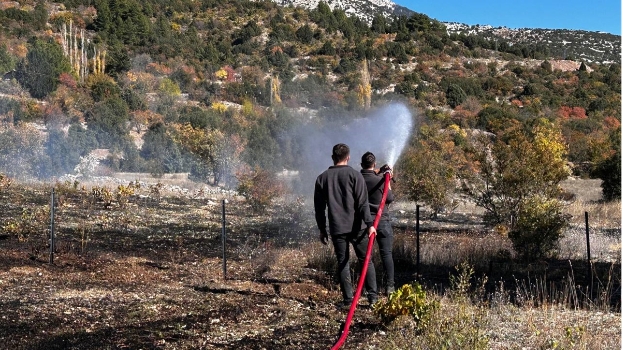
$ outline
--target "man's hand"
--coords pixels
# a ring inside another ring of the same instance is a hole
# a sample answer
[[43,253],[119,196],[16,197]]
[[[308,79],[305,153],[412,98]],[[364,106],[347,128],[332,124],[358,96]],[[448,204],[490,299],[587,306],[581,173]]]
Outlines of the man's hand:
[[372,227],[369,227],[369,236],[374,235],[374,237],[377,233],[376,228],[374,226],[370,226]]
[[328,235],[326,231],[322,230],[320,232],[319,238],[322,244],[327,245],[328,243]]

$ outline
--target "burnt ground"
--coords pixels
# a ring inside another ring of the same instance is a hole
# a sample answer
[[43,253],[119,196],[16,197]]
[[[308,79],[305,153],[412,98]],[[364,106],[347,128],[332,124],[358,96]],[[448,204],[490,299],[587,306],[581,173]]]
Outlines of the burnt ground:
[[[312,216],[301,201],[271,206],[262,212],[255,212],[231,193],[196,191],[177,193],[151,187],[135,189],[135,193],[112,201],[92,189],[58,185],[54,226],[56,237],[53,257],[49,245],[50,186],[11,184],[0,189],[0,306],[0,346],[11,349],[328,349],[338,340],[347,313],[334,305],[341,300],[337,285],[327,271],[331,271],[332,250],[318,243]],[[548,261],[541,265],[522,264],[499,255],[495,259],[477,264],[477,273],[488,274],[492,286],[498,281],[518,280],[540,276],[561,281],[571,275],[579,282],[587,281],[579,262]],[[360,307],[356,310],[344,349],[378,348],[388,334],[386,328],[366,306],[366,299],[362,298]],[[410,259],[397,256],[397,285],[417,280],[436,291],[446,290],[453,267],[436,263],[420,265],[419,271]],[[445,226],[441,231],[431,228],[433,240],[446,240],[438,246],[475,244],[490,234],[478,228],[452,229]],[[395,230],[398,240],[408,245],[416,240],[411,221],[399,222]],[[520,341],[517,335],[510,334],[496,339],[492,348],[509,348]],[[228,199],[223,220],[221,203],[223,198]],[[611,298],[615,308],[620,306],[619,296]],[[611,266],[603,263],[603,277]],[[619,293],[619,282],[611,294]],[[614,316],[614,327],[620,321]]]

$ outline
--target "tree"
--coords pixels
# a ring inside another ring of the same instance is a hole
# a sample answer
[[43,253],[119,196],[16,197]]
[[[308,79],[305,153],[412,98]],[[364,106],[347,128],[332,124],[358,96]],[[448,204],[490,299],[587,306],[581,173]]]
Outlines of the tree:
[[551,200],[561,193],[559,183],[571,173],[566,160],[567,148],[559,128],[546,119],[542,118],[529,125],[514,124],[510,129],[492,137],[482,136],[473,151],[480,170],[465,182],[465,193],[475,200],[476,204],[486,210],[485,221],[490,224],[503,224],[513,227],[518,221],[518,216],[528,198],[535,196]]
[[279,156],[279,146],[272,134],[267,123],[262,121],[253,125],[249,132],[247,143],[247,147],[244,159],[251,167],[258,167],[269,170],[281,169],[281,164],[282,160]]
[[131,62],[126,48],[123,43],[119,41],[115,41],[112,45],[109,46],[108,54],[106,56],[106,71],[109,75],[114,76],[121,72],[127,72],[131,67]]
[[241,164],[240,157],[245,147],[245,142],[237,135],[225,135],[220,130],[214,129],[204,129],[194,128],[189,124],[172,124],[169,129],[170,134],[174,140],[192,154],[200,161],[199,165],[200,169],[197,175],[205,179],[214,178],[213,183],[222,185],[223,184],[228,185],[231,177]]
[[325,28],[329,33],[333,33],[337,28],[337,21],[331,9],[325,1],[320,1],[315,9],[310,12],[310,19],[312,20],[320,26]]
[[88,129],[92,131],[95,135],[99,145],[104,148],[109,148],[118,143],[128,134],[128,129],[127,125],[128,117],[128,107],[125,101],[118,97],[112,97],[98,103],[91,109],[85,113],[85,119],[87,123]]
[[166,173],[173,173],[183,171],[185,164],[180,150],[169,134],[165,125],[161,121],[151,125],[143,137],[144,142],[139,155],[146,160],[149,164],[150,171],[154,174],[159,175]]
[[533,259],[547,256],[552,253],[568,222],[568,217],[562,213],[561,203],[558,198],[562,191],[558,184],[571,173],[566,160],[567,149],[559,128],[546,119],[542,118],[528,125],[516,125],[500,134],[495,136],[495,141],[488,137],[481,138],[481,142],[476,147],[476,160],[479,165],[479,171],[466,180],[463,189],[478,205],[486,210],[484,219],[487,224],[507,226],[509,236],[518,254],[525,259]]
[[328,41],[325,41],[322,47],[318,50],[318,54],[323,55],[329,55],[331,56],[336,54],[336,50],[333,45],[333,42],[330,40],[326,40]]
[[405,195],[411,200],[417,203],[422,203],[431,208],[432,216],[436,217],[439,212],[455,207],[456,203],[452,198],[457,186],[458,176],[463,173],[468,165],[466,158],[461,148],[457,146],[454,141],[456,137],[465,135],[463,131],[454,127],[442,133],[436,126],[423,125],[420,129],[415,141],[404,153],[396,168],[396,173],[401,174],[402,180],[398,185],[399,192]]
[[71,73],[71,67],[60,46],[51,39],[47,40],[35,39],[30,42],[30,47],[25,58],[18,64],[17,71],[17,79],[21,85],[27,89],[34,98],[42,99],[57,88],[59,82],[58,78],[63,73]]
[[16,64],[15,60],[11,55],[7,49],[7,48],[6,44],[2,43],[4,44],[0,44],[0,74],[3,74],[12,70],[13,70]]
[[407,27],[410,32],[426,32],[431,26],[431,19],[427,16],[423,14],[413,14],[408,20],[407,23]]
[[63,131],[59,129],[53,129],[49,131],[46,141],[44,144],[44,153],[48,156],[49,160],[50,175],[57,176],[67,173],[72,173],[75,167],[78,163],[80,159],[80,152],[70,141],[68,137],[66,137]]
[[38,1],[34,9],[33,16],[33,24],[35,30],[43,30],[46,26],[48,19],[48,12],[46,8],[44,0],[38,0]]
[[92,97],[95,102],[100,102],[112,98],[116,98],[120,96],[120,89],[118,85],[113,78],[105,74],[99,73],[97,74],[91,74],[88,78],[86,84],[90,91]]
[[447,103],[451,108],[455,108],[457,106],[461,104],[465,101],[467,96],[463,89],[459,86],[455,84],[451,84],[447,89],[446,93]]
[[307,24],[306,24],[302,26],[296,31],[296,36],[299,41],[304,44],[309,44],[312,42],[313,38],[313,32],[309,25]]
[[621,169],[622,165],[621,154],[621,127],[612,132],[610,138],[613,145],[613,151],[611,155],[596,166],[593,172],[593,175],[603,180],[601,185],[604,198],[609,201],[621,199]]
[[98,147],[98,143],[96,139],[95,134],[91,131],[85,128],[79,123],[74,123],[69,126],[67,133],[67,140],[70,146],[78,152],[80,156],[86,156],[89,152]]
[[371,29],[374,33],[381,34],[385,34],[387,31],[387,21],[384,15],[380,13],[379,13],[375,15],[374,16],[371,23]]
[[515,114],[511,111],[507,109],[493,106],[489,106],[479,111],[478,116],[477,127],[493,133],[498,133],[508,128],[511,123],[515,118]]
[[581,62],[581,64],[579,68],[579,71],[582,72],[586,72],[587,70],[586,64],[583,62]]
[[20,123],[16,126],[7,127],[9,128],[0,127],[0,161],[0,172],[12,177],[19,178],[38,178],[46,175],[45,164],[47,164],[43,150],[44,137],[42,133],[33,125],[25,123]]

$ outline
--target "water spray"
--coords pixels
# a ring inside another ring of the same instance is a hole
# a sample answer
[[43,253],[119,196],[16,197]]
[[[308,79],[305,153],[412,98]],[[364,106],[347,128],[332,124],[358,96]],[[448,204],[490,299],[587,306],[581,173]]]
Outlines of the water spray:
[[356,120],[349,126],[349,130],[354,134],[348,138],[352,154],[362,154],[368,150],[375,154],[379,162],[391,166],[395,164],[407,143],[411,134],[413,127],[413,119],[410,111],[404,104],[398,103],[392,103],[375,111],[366,118]]
[[[368,112],[365,116],[356,119],[334,118],[340,121],[326,124],[321,128],[311,124],[298,131],[305,138],[302,146],[299,169],[305,178],[301,179],[302,183],[313,182],[318,174],[326,169],[326,163],[316,161],[320,159],[328,159],[330,147],[339,143],[347,143],[353,156],[352,163],[367,151],[374,153],[379,164],[387,164],[393,168],[409,141],[414,125],[412,113],[404,103],[394,102]],[[351,164],[354,168],[359,169],[359,164]]]

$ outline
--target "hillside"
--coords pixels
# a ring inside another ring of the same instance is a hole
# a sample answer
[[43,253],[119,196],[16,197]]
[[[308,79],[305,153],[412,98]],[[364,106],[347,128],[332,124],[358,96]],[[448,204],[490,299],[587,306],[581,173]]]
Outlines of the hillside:
[[[551,43],[561,40],[599,51],[584,35],[596,38],[598,33],[575,33],[573,38],[536,30],[516,32],[473,26],[443,24],[423,14],[399,15],[376,11],[380,8],[395,8],[389,1],[363,2],[354,9],[358,15],[366,3],[373,16],[369,21],[321,1],[313,10],[265,1],[176,1],[168,4],[158,1],[76,1],[57,3],[29,1],[3,4],[0,14],[1,30],[0,69],[4,77],[0,85],[0,115],[5,124],[18,126],[20,121],[34,123],[32,127],[22,126],[21,133],[31,135],[42,129],[39,138],[9,136],[5,142],[41,142],[31,146],[14,148],[0,160],[0,169],[10,175],[42,178],[78,173],[76,166],[95,149],[111,149],[100,170],[162,173],[189,172],[194,179],[228,183],[242,165],[276,170],[305,168],[304,130],[331,128],[332,123],[347,123],[395,101],[410,106],[416,125],[428,124],[435,127],[497,132],[487,121],[502,115],[521,123],[542,118],[556,122],[567,142],[567,158],[577,176],[587,176],[619,147],[610,135],[621,123],[621,68],[614,57],[620,45],[612,43],[606,55],[592,60],[574,47],[561,55]],[[202,136],[212,143],[227,139],[214,155],[202,151],[193,139]],[[26,161],[19,167],[9,166],[14,158]],[[207,129],[216,130],[218,136],[198,134]]]
[[[494,50],[500,45],[529,44],[541,45],[547,48],[546,54],[557,59],[603,63],[621,63],[621,36],[608,33],[576,30],[529,28],[517,29],[478,24],[467,24],[455,22],[440,22],[446,26],[448,33],[476,36],[494,44]],[[376,14],[381,14],[388,19],[403,16],[410,17],[419,13],[388,0],[344,0],[326,2],[332,10],[344,10],[347,15],[354,15],[370,24]],[[297,6],[308,9],[313,9],[317,7],[320,0],[278,0],[274,3],[283,6]]]

